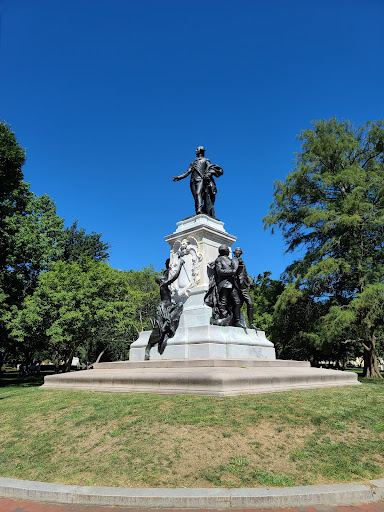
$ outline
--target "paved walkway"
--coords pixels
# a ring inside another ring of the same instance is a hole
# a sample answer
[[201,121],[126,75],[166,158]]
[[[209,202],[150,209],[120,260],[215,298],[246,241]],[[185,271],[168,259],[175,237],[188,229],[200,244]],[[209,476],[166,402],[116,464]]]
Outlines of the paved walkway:
[[[22,500],[17,500],[5,498],[0,499],[0,512],[184,512],[191,511],[191,509],[140,509],[130,508],[90,506],[51,504]],[[320,505],[313,507],[309,506],[293,508],[257,509],[246,509],[232,510],[229,512],[384,512],[384,501],[381,502],[358,504],[347,506],[330,506]],[[192,509],[196,512],[225,512],[227,509]]]

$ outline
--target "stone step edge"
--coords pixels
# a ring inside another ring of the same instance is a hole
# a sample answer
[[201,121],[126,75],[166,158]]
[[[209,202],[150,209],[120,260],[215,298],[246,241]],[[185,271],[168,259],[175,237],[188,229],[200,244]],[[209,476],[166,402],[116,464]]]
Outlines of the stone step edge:
[[94,363],[94,369],[114,369],[119,366],[123,369],[135,368],[176,367],[234,367],[238,366],[259,367],[310,367],[310,363],[307,361],[285,360],[277,359],[255,359],[233,358],[224,359],[224,358],[187,358],[183,359],[166,359],[147,361],[121,361]]
[[288,487],[281,488],[271,487],[227,489],[222,488],[128,488],[66,485],[22,480],[0,477],[0,496],[4,498],[22,499],[45,502],[97,506],[115,506],[133,508],[162,508],[207,509],[278,508],[321,505],[340,505],[375,502],[384,498],[384,479],[366,481],[365,484],[351,483]]

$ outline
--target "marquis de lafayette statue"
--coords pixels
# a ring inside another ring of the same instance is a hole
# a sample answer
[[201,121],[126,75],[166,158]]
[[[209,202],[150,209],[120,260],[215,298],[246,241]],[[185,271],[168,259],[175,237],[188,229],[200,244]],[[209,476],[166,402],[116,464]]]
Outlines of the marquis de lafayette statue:
[[157,344],[159,353],[163,354],[167,344],[168,339],[173,337],[177,329],[183,308],[183,303],[177,303],[171,299],[171,293],[169,287],[179,276],[181,269],[184,264],[184,260],[180,257],[178,267],[175,273],[172,277],[169,276],[170,268],[169,270],[170,259],[166,260],[166,269],[162,276],[157,276],[156,281],[160,288],[160,295],[161,301],[156,310],[155,317],[155,324],[150,336],[145,352],[145,360],[150,360],[150,349]]
[[219,255],[214,262],[207,264],[211,271],[211,273],[208,290],[204,298],[205,304],[212,308],[211,324],[224,326],[247,327],[241,323],[240,312],[242,303],[246,301],[249,327],[252,329],[256,329],[253,323],[253,303],[247,287],[252,283],[246,271],[245,265],[241,257],[242,251],[240,248],[235,249],[233,259],[229,258],[230,248],[224,244],[219,247]]
[[210,163],[209,159],[205,158],[205,149],[203,146],[199,146],[196,150],[196,158],[190,165],[187,171],[179,176],[173,177],[173,181],[178,181],[185,178],[191,174],[190,186],[195,203],[195,210],[196,214],[204,213],[214,218],[215,218],[215,212],[214,208],[215,198],[217,191],[216,185],[213,176],[220,177],[223,173],[222,168],[216,165]]

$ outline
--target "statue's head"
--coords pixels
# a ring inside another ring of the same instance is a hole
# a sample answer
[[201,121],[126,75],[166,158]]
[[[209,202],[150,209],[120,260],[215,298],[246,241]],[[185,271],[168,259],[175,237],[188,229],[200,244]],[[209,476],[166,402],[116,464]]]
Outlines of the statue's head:
[[170,258],[169,258],[165,261],[165,265],[166,269],[169,269],[170,262]]
[[236,247],[233,251],[234,256],[238,258],[243,254],[243,252],[241,248],[240,247]]
[[224,244],[220,246],[218,250],[220,255],[223,256],[228,256],[230,251],[228,246]]
[[197,147],[195,151],[197,156],[204,156],[205,150],[206,149],[202,146],[198,146],[200,147]]
[[165,281],[164,276],[156,276],[155,281],[157,284],[161,285],[164,281],[164,279]]

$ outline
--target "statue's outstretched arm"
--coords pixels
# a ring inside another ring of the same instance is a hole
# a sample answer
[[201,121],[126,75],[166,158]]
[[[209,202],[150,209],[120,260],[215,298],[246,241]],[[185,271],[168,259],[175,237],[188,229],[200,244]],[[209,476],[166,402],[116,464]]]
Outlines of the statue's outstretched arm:
[[192,168],[190,166],[187,171],[184,173],[178,176],[172,177],[173,181],[178,181],[185,178],[192,172]]

